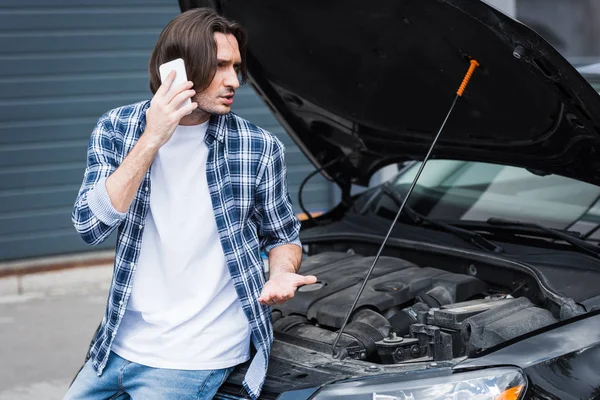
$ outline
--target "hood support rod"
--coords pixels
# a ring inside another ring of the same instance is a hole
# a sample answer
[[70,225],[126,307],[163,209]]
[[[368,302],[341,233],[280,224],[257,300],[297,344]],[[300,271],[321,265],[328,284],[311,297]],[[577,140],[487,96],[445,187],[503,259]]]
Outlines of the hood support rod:
[[356,307],[359,300],[388,240],[391,235],[393,228],[397,222],[411,194],[414,189],[419,178],[447,122],[458,100],[463,94],[475,70],[480,65],[476,60],[471,59],[469,68],[457,92],[453,102],[443,122],[430,147],[407,193],[404,197],[403,201],[379,249],[374,260],[352,305],[346,316],[342,326],[332,346],[332,353],[334,358],[338,358],[342,355],[341,351],[336,351],[337,346],[345,328],[348,323],[353,312]]

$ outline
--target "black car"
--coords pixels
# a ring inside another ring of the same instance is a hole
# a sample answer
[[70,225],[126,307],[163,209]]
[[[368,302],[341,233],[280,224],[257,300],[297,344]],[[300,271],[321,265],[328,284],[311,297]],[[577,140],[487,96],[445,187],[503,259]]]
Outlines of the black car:
[[[262,398],[299,399],[497,399],[600,399],[600,97],[584,78],[551,46],[530,29],[478,0],[283,0],[180,0],[181,10],[208,5],[246,27],[249,36],[248,63],[252,85],[320,173],[341,187],[341,203],[329,212],[304,222],[301,237],[305,252],[302,273],[317,275],[318,283],[300,288],[292,301],[273,308],[275,339]],[[365,186],[377,170],[392,163],[403,166],[396,179],[353,195],[352,187]],[[245,370],[243,365],[233,373],[219,394],[219,398],[244,398],[241,383]],[[479,63],[462,97],[455,95],[472,59]],[[438,131],[439,137],[415,187],[411,185]],[[384,247],[380,248],[402,204],[406,203]],[[455,98],[456,104],[441,133],[440,128]],[[353,308],[369,269],[375,266]]]

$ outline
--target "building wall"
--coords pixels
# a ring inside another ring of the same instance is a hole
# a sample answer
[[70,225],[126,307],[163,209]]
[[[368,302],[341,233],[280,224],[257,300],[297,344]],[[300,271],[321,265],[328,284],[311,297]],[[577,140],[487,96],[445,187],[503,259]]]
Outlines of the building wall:
[[[3,0],[0,4],[0,260],[5,260],[92,250],[77,236],[70,219],[71,210],[84,172],[86,150],[89,136],[99,116],[109,109],[149,98],[147,63],[152,48],[163,26],[179,12],[177,0]],[[238,90],[234,111],[278,135],[287,146],[288,178],[291,195],[297,207],[297,189],[301,180],[313,169],[249,86]],[[321,178],[306,187],[306,204],[311,209],[322,209],[330,206],[330,184]],[[114,237],[99,248],[114,247]]]

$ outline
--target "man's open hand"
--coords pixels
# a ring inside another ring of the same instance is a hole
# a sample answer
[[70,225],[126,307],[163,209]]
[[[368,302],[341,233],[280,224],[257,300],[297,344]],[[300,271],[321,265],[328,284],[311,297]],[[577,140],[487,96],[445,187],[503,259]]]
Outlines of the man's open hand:
[[275,275],[271,276],[264,286],[258,301],[262,304],[271,306],[284,303],[294,297],[295,292],[298,287],[304,285],[313,284],[317,282],[317,278],[314,276],[304,276],[290,272],[282,272]]

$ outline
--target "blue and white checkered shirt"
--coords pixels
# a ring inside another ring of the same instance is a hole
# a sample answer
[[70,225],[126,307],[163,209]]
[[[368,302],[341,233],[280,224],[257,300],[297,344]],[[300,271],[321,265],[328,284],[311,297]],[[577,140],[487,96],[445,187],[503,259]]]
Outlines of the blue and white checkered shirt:
[[[257,301],[266,280],[259,250],[269,251],[279,245],[293,243],[300,245],[299,236],[300,223],[293,212],[287,188],[283,145],[276,137],[232,113],[211,118],[205,139],[209,149],[206,169],[209,189],[221,243],[234,285],[251,328],[251,339],[256,351],[244,380],[243,386],[252,398],[258,398],[266,375],[269,354],[273,338],[270,308],[262,305]],[[151,186],[149,170],[146,175],[128,211],[121,214],[113,207],[105,187],[105,179],[115,171],[136,143],[145,128],[146,121],[145,114],[150,102],[146,101],[111,110],[100,118],[91,136],[87,156],[87,166],[71,217],[77,231],[88,244],[95,245],[101,243],[117,228],[118,234],[113,277],[105,314],[90,351],[91,362],[100,376],[106,365],[111,346],[126,308],[141,247],[143,227],[148,209]]]

